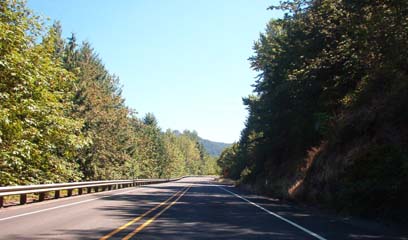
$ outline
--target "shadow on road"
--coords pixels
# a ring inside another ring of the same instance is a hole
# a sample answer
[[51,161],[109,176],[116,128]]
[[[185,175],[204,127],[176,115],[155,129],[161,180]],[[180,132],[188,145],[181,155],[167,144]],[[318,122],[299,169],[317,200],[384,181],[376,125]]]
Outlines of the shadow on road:
[[[220,187],[208,182],[183,181],[180,185],[170,186],[166,185],[142,186],[150,191],[109,196],[104,199],[106,203],[96,209],[111,219],[118,219],[125,223],[139,216],[167,199],[188,184],[192,184],[190,190],[181,199],[147,227],[133,238],[146,240],[153,239],[179,240],[188,239],[215,239],[219,240],[234,239],[278,239],[282,240],[303,239],[317,239],[312,236],[236,197],[224,191]],[[245,197],[254,202],[328,239],[408,239],[379,225],[371,224],[357,224],[342,218],[329,216],[311,211],[292,204],[245,193]],[[102,229],[86,230],[67,230],[61,229],[55,230],[63,236],[72,239],[98,239],[119,226],[107,226]],[[146,216],[143,220],[131,225],[123,231],[114,235],[114,239],[120,239],[160,211],[160,208]],[[18,235],[10,236],[19,239],[39,239],[57,237],[54,230],[53,234],[44,234],[33,237],[25,238]],[[224,185],[223,188],[237,192],[236,188]]]

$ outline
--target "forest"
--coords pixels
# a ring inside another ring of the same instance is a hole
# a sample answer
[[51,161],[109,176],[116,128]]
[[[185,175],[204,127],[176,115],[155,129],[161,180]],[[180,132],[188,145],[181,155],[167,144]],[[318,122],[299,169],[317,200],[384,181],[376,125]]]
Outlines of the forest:
[[265,31],[253,45],[254,55],[249,59],[252,69],[260,73],[253,85],[253,93],[242,100],[249,113],[239,141],[224,151],[218,161],[224,176],[238,180],[240,184],[251,186],[256,191],[291,200],[315,204],[334,209],[339,212],[406,222],[408,193],[408,1],[394,0],[290,0],[269,8],[285,11],[283,19],[271,19],[267,24]]
[[78,43],[74,34],[67,39],[62,38],[62,25],[57,21],[51,26],[43,19],[28,9],[23,1],[0,1],[0,186],[93,180],[143,178],[168,178],[186,175],[213,174],[218,172],[215,158],[210,156],[199,141],[196,131],[185,131],[181,133],[170,130],[162,131],[154,115],[150,113],[138,118],[136,111],[126,106],[122,97],[119,78],[108,71],[100,58],[89,42]]
[[[94,180],[141,178],[167,178],[188,175],[221,174],[260,193],[331,208],[339,212],[406,222],[408,191],[408,1],[394,0],[288,0],[270,8],[286,12],[283,18],[270,20],[253,47],[254,54],[249,59],[251,68],[259,74],[253,84],[253,92],[242,100],[249,113],[239,140],[225,149],[216,161],[214,152],[208,153],[203,144],[211,144],[201,139],[194,130],[181,132],[161,129],[155,116],[151,112],[140,118],[136,111],[125,105],[119,77],[111,74],[89,42],[78,42],[74,33],[68,39],[62,38],[62,28],[58,20],[51,25],[33,12],[21,1],[0,1],[0,186]],[[213,146],[215,152],[220,151],[221,146]]]

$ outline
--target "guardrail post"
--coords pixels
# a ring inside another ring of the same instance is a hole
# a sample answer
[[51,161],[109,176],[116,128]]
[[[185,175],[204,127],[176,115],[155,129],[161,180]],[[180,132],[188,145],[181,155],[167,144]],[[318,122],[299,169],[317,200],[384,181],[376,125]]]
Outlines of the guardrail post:
[[25,187],[23,186],[14,187],[14,186],[7,187],[3,189],[3,186],[1,189],[3,196],[0,197],[0,208],[4,206],[5,200],[5,196],[3,192],[9,193],[9,195],[19,195],[20,204],[26,204],[28,199],[27,193],[34,193],[37,197],[38,201],[44,201],[48,193],[52,195],[56,199],[60,198],[62,195],[61,191],[65,192],[66,189],[68,198],[73,195],[73,190],[77,188],[77,195],[81,195],[85,193],[89,193],[96,192],[133,187],[141,186],[149,184],[161,183],[175,180],[168,179],[154,179],[134,180],[136,179],[128,180],[118,180],[96,181],[81,182],[43,185],[42,184]]
[[60,190],[56,190],[54,196],[55,200],[56,199],[60,198]]
[[39,193],[38,201],[39,200],[40,201],[44,201],[45,199],[45,192],[43,192]]
[[20,203],[21,205],[26,204],[27,200],[27,195],[25,194],[20,194]]

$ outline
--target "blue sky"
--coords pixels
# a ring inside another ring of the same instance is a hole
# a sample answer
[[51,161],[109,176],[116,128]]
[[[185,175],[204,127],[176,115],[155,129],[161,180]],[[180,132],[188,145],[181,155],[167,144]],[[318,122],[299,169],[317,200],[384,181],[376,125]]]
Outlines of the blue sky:
[[238,141],[247,113],[241,99],[252,92],[252,85],[257,74],[251,70],[248,59],[253,53],[252,47],[254,42],[264,30],[269,19],[283,16],[279,12],[266,10],[269,5],[276,5],[278,1],[248,0],[102,0],[28,0],[28,6],[37,13],[61,22],[65,38],[73,31],[79,41],[89,41],[98,53],[109,71],[119,76],[123,87],[123,95],[128,106],[136,110],[140,117],[149,112],[154,113],[162,129],[196,130],[201,137],[215,141],[229,142]]

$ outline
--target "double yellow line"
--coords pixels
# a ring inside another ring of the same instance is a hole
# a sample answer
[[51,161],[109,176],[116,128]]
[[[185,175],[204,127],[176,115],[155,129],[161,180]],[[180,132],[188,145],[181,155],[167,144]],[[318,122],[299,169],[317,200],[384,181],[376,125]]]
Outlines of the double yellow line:
[[[100,240],[104,240],[108,239],[117,233],[125,229],[131,225],[137,222],[152,212],[163,206],[167,204],[168,205],[155,215],[149,219],[145,221],[145,222],[123,238],[123,240],[127,240],[129,239],[138,233],[150,224],[156,219],[163,213],[177,202],[191,187],[192,186],[188,186],[177,192],[168,198],[168,199],[147,211],[141,215],[135,218],[106,235],[101,238],[100,239]],[[169,202],[175,198],[175,200],[170,203]]]

